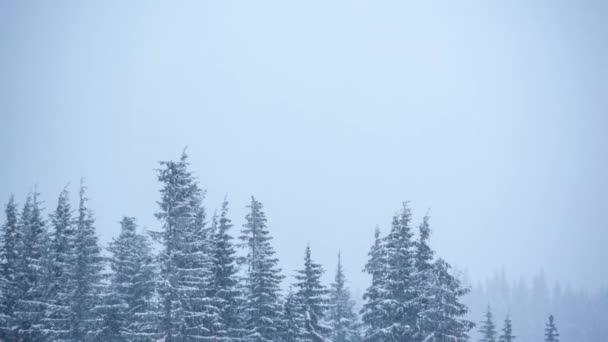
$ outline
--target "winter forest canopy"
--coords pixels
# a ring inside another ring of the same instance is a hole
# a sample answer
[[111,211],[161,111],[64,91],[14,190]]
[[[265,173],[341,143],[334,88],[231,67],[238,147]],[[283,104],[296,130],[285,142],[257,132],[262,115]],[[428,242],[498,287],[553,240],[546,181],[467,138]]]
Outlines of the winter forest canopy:
[[[0,340],[5,341],[270,341],[396,342],[533,341],[605,341],[607,324],[601,308],[606,306],[608,295],[598,295],[592,302],[597,306],[574,308],[589,299],[556,289],[550,298],[542,279],[536,279],[531,294],[522,283],[510,290],[504,275],[483,288],[478,284],[472,293],[466,279],[435,252],[429,242],[431,231],[430,217],[426,214],[420,222],[414,222],[408,202],[404,202],[390,222],[390,229],[384,232],[376,228],[364,270],[371,279],[361,299],[353,297],[341,261],[345,257],[336,249],[336,259],[322,264],[315,259],[313,244],[302,250],[303,262],[292,278],[279,268],[272,237],[272,226],[268,222],[262,202],[253,196],[247,206],[248,213],[240,226],[233,222],[227,197],[217,211],[210,212],[205,202],[205,190],[201,188],[184,152],[178,160],[161,162],[157,174],[161,187],[156,216],[162,229],[143,232],[134,217],[122,217],[120,234],[107,246],[101,246],[97,237],[93,209],[88,206],[86,186],[82,182],[75,202],[67,188],[61,192],[51,213],[45,213],[38,192],[31,192],[19,208],[14,195],[8,198],[1,235]],[[321,277],[324,272],[332,272],[333,282],[324,285]]]

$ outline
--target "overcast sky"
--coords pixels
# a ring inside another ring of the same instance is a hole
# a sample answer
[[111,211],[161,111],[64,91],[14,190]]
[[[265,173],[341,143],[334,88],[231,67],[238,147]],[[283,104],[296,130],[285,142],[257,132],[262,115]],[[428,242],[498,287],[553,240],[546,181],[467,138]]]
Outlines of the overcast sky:
[[187,144],[193,170],[208,193],[206,204],[211,213],[228,194],[234,223],[239,230],[251,194],[263,202],[284,273],[290,276],[301,264],[305,245],[310,242],[314,258],[323,263],[332,277],[339,248],[353,288],[364,289],[367,277],[361,272],[377,224],[386,233],[392,216],[404,200],[411,200],[416,223],[430,209],[433,247],[452,264],[469,271],[473,279],[482,279],[503,265],[511,278],[528,277],[542,269],[549,279],[593,289],[608,284],[608,10],[607,2],[511,1],[498,5],[463,2],[351,1],[195,1],[191,2],[111,1],[4,1],[0,3],[0,197],[3,204],[13,192],[21,203],[36,183],[50,212],[60,191],[69,182],[74,200],[80,176],[86,179],[102,243],[117,235],[122,215],[136,216],[140,224],[154,230],[160,226],[154,217],[159,186],[154,171],[159,160],[176,159]]

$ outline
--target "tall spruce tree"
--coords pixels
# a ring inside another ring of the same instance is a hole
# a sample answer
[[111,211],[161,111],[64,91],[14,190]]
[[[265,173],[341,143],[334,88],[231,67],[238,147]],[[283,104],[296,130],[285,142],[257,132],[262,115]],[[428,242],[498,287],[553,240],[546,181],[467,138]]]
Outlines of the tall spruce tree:
[[104,295],[104,302],[100,309],[104,319],[103,329],[98,336],[99,341],[132,341],[143,342],[156,340],[154,316],[151,314],[153,309],[151,301],[154,294],[155,268],[148,239],[145,235],[138,234],[135,218],[131,217],[124,217],[121,222],[121,231],[119,236],[111,242],[108,248],[111,254],[110,259],[110,266],[112,271],[109,284]]
[[411,219],[411,212],[407,202],[404,202],[401,212],[394,217],[390,233],[385,239],[386,257],[386,275],[387,279],[386,286],[387,297],[381,301],[382,310],[388,314],[384,324],[384,328],[380,329],[383,341],[409,341],[413,339],[415,332],[417,314],[415,305],[416,291],[415,285],[414,244],[410,225]]
[[367,273],[371,275],[371,285],[366,291],[363,297],[365,301],[361,310],[362,319],[364,328],[363,336],[365,341],[376,342],[383,341],[382,329],[386,315],[382,308],[382,302],[386,295],[386,256],[383,239],[380,236],[380,230],[376,227],[374,237],[374,243],[369,253],[369,260],[364,269]]
[[21,215],[20,226],[23,235],[17,247],[19,258],[18,266],[15,275],[18,290],[15,297],[16,301],[14,312],[15,320],[14,331],[16,335],[11,336],[17,340],[22,341],[44,341],[42,320],[44,317],[46,306],[44,295],[48,284],[44,284],[45,266],[48,258],[47,249],[48,234],[46,228],[46,221],[43,219],[39,199],[39,193],[35,192],[28,196]]
[[546,324],[545,331],[545,342],[559,342],[559,334],[557,328],[555,324],[554,317],[553,315],[550,315],[548,319],[548,323]]
[[71,314],[69,327],[71,339],[77,341],[92,341],[95,337],[99,330],[100,322],[95,310],[100,303],[99,299],[102,292],[102,272],[104,268],[104,260],[102,256],[94,226],[94,219],[92,210],[87,206],[86,187],[81,183],[79,195],[79,204],[74,243],[74,256],[72,272],[73,292],[70,299],[70,308]]
[[488,306],[486,312],[484,321],[481,322],[479,331],[481,335],[480,342],[496,342],[496,330],[490,306]]
[[442,259],[438,259],[433,266],[430,282],[421,293],[421,296],[426,299],[425,304],[418,313],[417,328],[422,333],[419,337],[420,341],[437,342],[449,341],[458,342],[465,342],[469,340],[468,332],[473,328],[473,323],[464,318],[468,311],[468,307],[461,302],[461,297],[468,293],[469,289],[462,286],[460,280],[451,274],[450,269],[450,265]]
[[74,270],[76,231],[72,216],[72,211],[69,198],[69,194],[66,187],[60,194],[57,202],[57,206],[54,212],[51,216],[51,220],[53,229],[50,251],[51,266],[50,271],[50,285],[47,293],[48,303],[47,310],[45,314],[44,323],[46,331],[46,337],[51,340],[58,341],[62,341],[69,340],[71,309],[71,297],[74,293],[73,283]]
[[4,340],[8,341],[17,338],[12,334],[12,327],[14,324],[14,315],[15,301],[19,292],[16,276],[19,265],[19,253],[18,249],[22,238],[22,231],[20,230],[17,205],[12,194],[5,208],[6,221],[2,228],[2,234],[1,239],[2,247],[0,251],[1,271],[1,286],[0,291],[2,295],[0,305],[2,311],[0,319],[0,340]]
[[499,337],[498,341],[501,342],[512,342],[515,340],[515,336],[513,334],[512,328],[512,324],[511,320],[509,316],[507,316],[504,322],[504,326],[502,330],[502,334]]
[[228,216],[229,204],[225,198],[222,204],[218,223],[215,215],[213,222],[212,237],[213,247],[212,282],[211,286],[215,300],[219,309],[221,320],[221,327],[216,334],[219,339],[235,339],[241,335],[241,324],[238,311],[242,302],[242,294],[238,287],[238,278],[237,276],[238,268],[236,264],[236,251],[233,242],[233,238],[230,234],[230,230],[233,226]]
[[328,296],[329,292],[326,287],[321,284],[321,277],[324,272],[321,265],[316,263],[312,259],[310,245],[305,248],[304,265],[303,269],[297,271],[295,287],[297,300],[305,318],[306,341],[322,341],[330,333],[330,329],[325,323],[325,319],[328,307]]
[[359,336],[357,317],[354,310],[355,303],[351,298],[349,289],[346,285],[346,281],[341,261],[341,254],[338,252],[338,262],[334,281],[331,285],[330,294],[328,319],[331,330],[331,340],[334,342],[355,342],[359,341],[360,335]]
[[204,226],[204,212],[201,205],[203,193],[192,174],[188,169],[187,155],[184,150],[179,161],[168,161],[159,163],[163,167],[158,170],[158,179],[163,185],[161,191],[160,209],[155,215],[162,223],[162,231],[152,234],[163,247],[159,255],[160,267],[160,279],[158,283],[158,291],[160,296],[159,329],[163,341],[170,342],[181,342],[198,339],[204,339],[212,335],[214,328],[210,322],[218,317],[216,308],[212,306],[206,291],[209,280],[209,253],[205,250],[208,246],[207,235]]
[[417,314],[415,330],[416,334],[416,341],[441,342],[445,341],[464,342],[468,341],[468,332],[473,327],[473,323],[463,318],[469,310],[461,301],[461,297],[468,293],[469,289],[462,286],[460,280],[451,274],[449,264],[441,258],[433,262],[433,252],[428,243],[430,233],[429,216],[425,215],[419,229],[419,238],[416,243],[415,278],[416,297],[414,301]]
[[274,250],[270,243],[272,239],[266,225],[267,220],[264,213],[262,204],[253,197],[248,207],[250,211],[246,216],[247,223],[243,226],[240,238],[247,250],[246,256],[244,260],[247,264],[246,283],[245,332],[244,336],[245,340],[255,342],[277,341],[280,337],[280,333],[277,329],[280,325],[281,320],[280,287],[281,280],[283,279]]

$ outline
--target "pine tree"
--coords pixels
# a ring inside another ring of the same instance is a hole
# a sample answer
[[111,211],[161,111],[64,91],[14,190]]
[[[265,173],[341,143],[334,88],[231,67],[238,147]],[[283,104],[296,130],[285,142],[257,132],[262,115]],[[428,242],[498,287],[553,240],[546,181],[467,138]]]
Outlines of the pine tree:
[[304,266],[303,270],[297,270],[295,288],[297,289],[296,294],[299,305],[306,319],[306,333],[305,337],[307,341],[317,341],[330,332],[324,321],[328,307],[328,295],[329,291],[321,284],[321,277],[324,272],[320,264],[314,263],[311,256],[310,245],[305,248]]
[[468,312],[467,306],[460,302],[461,297],[468,293],[469,289],[462,286],[459,280],[450,273],[450,265],[442,259],[438,259],[433,265],[430,282],[421,292],[421,296],[425,299],[425,304],[420,310],[418,314],[417,326],[420,333],[420,340],[424,341],[433,342],[453,341],[454,342],[466,342],[469,338],[468,333],[473,327],[473,323],[463,318]]
[[211,287],[214,291],[213,295],[219,308],[221,319],[221,328],[216,335],[220,338],[224,339],[229,338],[236,339],[241,333],[240,328],[241,324],[238,317],[238,312],[242,299],[242,294],[238,287],[238,280],[237,275],[238,269],[236,263],[236,251],[232,241],[233,239],[229,232],[233,226],[228,216],[228,201],[224,198],[218,223],[214,215],[212,228],[213,240],[212,254],[213,252],[212,279]]
[[429,217],[427,214],[419,228],[420,233],[416,246],[416,259],[415,264],[416,268],[415,279],[416,296],[414,300],[415,309],[417,313],[416,326],[416,339],[421,341],[436,342],[450,341],[459,342],[468,342],[468,332],[473,327],[473,323],[462,318],[468,312],[468,308],[461,302],[461,297],[468,293],[469,289],[462,286],[460,280],[450,273],[450,265],[442,259],[432,262],[434,253],[428,244],[430,233]]
[[46,306],[44,294],[48,284],[44,283],[44,269],[46,264],[48,235],[46,229],[46,221],[42,218],[41,205],[38,199],[40,194],[35,192],[28,196],[22,212],[20,226],[23,235],[17,247],[19,260],[15,275],[18,290],[15,297],[16,300],[14,314],[16,321],[15,327],[16,339],[22,341],[42,341],[44,337],[42,321]]
[[159,256],[160,264],[160,277],[158,288],[160,299],[160,324],[159,328],[162,338],[167,342],[180,342],[192,339],[203,339],[213,334],[213,320],[218,317],[216,308],[212,306],[206,292],[210,272],[207,233],[204,224],[204,212],[201,205],[204,194],[189,169],[185,150],[178,162],[170,161],[160,163],[162,168],[158,170],[158,179],[163,185],[161,191],[160,209],[155,216],[162,222],[163,230],[152,235],[164,246]]
[[151,300],[154,293],[154,266],[149,242],[146,236],[137,233],[137,226],[134,217],[124,217],[121,222],[121,232],[118,238],[113,240],[108,248],[111,254],[110,265],[112,272],[109,285],[104,296],[104,303],[101,307],[104,319],[104,327],[98,336],[98,340],[107,341],[136,341],[141,342],[155,340],[154,322],[151,313]]
[[559,334],[556,327],[554,320],[554,316],[550,315],[548,319],[548,323],[546,324],[545,331],[545,342],[559,342]]
[[383,240],[380,236],[380,231],[377,227],[375,230],[375,241],[369,253],[369,260],[364,269],[368,273],[371,275],[371,285],[366,291],[363,297],[365,302],[361,311],[362,319],[364,326],[364,341],[377,342],[383,341],[382,332],[381,330],[383,326],[386,314],[382,309],[382,301],[386,296],[386,254]]
[[247,249],[247,254],[244,260],[247,264],[246,285],[245,330],[245,340],[254,342],[263,341],[277,341],[281,334],[277,329],[281,321],[280,284],[283,278],[280,274],[281,270],[278,266],[278,259],[274,256],[275,252],[270,243],[271,237],[266,225],[266,219],[262,204],[252,197],[249,207],[250,211],[245,218],[247,222],[243,227],[240,238]]
[[2,268],[0,293],[2,294],[0,305],[1,312],[0,323],[0,340],[11,340],[16,338],[12,333],[11,328],[14,323],[14,316],[15,300],[20,290],[17,285],[16,273],[19,266],[19,257],[18,250],[22,237],[22,231],[20,230],[17,206],[13,195],[11,195],[5,209],[6,221],[2,228],[2,235],[1,237],[2,247],[0,251],[1,264]]
[[104,260],[102,256],[95,230],[92,210],[87,207],[86,187],[81,184],[79,196],[79,204],[74,243],[74,256],[72,273],[73,291],[70,300],[70,308],[71,314],[69,328],[71,338],[76,341],[92,341],[98,331],[100,323],[95,311],[102,291],[102,271],[104,267]]
[[74,293],[73,288],[73,266],[75,259],[75,248],[76,232],[73,222],[68,190],[64,188],[59,197],[55,211],[51,216],[51,220],[53,229],[50,251],[50,284],[47,294],[48,303],[44,321],[46,332],[46,338],[57,341],[67,340],[69,337],[70,317],[71,313],[70,300],[70,296]]
[[414,247],[410,225],[411,217],[411,212],[407,202],[404,202],[401,212],[394,217],[391,230],[385,241],[387,264],[386,275],[387,279],[386,286],[387,296],[382,302],[382,310],[388,314],[384,324],[385,329],[380,330],[383,334],[383,341],[408,341],[412,339],[415,331],[417,313],[414,300],[416,296],[415,282]]
[[354,342],[359,341],[359,333],[357,329],[357,318],[354,309],[355,303],[351,298],[349,289],[346,286],[346,281],[341,262],[341,254],[339,253],[336,273],[334,283],[331,284],[330,297],[329,321],[331,329],[331,340],[334,342]]
[[496,342],[496,331],[492,315],[491,309],[488,305],[487,311],[485,315],[485,320],[481,322],[480,328],[480,332],[481,336],[480,342]]
[[498,342],[512,342],[515,340],[515,336],[513,334],[512,328],[512,324],[511,320],[509,316],[507,316],[505,320],[503,329],[502,330],[502,334],[499,338]]
[[283,320],[281,338],[281,342],[302,342],[306,333],[304,329],[305,323],[304,317],[299,307],[297,299],[292,287],[290,287],[283,306]]

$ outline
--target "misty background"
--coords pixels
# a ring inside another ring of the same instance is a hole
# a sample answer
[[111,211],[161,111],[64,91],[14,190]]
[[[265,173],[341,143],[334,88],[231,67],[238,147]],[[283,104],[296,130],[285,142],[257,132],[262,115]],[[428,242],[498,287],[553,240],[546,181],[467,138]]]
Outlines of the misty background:
[[264,203],[280,264],[288,278],[301,263],[306,243],[311,243],[314,258],[325,266],[328,281],[333,274],[339,249],[353,293],[358,296],[369,283],[362,271],[376,224],[386,233],[392,216],[404,200],[411,200],[416,224],[429,209],[433,234],[430,241],[439,254],[467,274],[473,285],[490,277],[502,266],[513,281],[543,272],[550,287],[556,280],[573,288],[598,291],[607,285],[608,201],[608,93],[608,6],[601,2],[566,2],[514,1],[507,4],[377,2],[351,1],[291,3],[278,2],[183,2],[173,3],[108,1],[104,3],[7,1],[0,4],[0,194],[3,204],[13,192],[21,205],[36,183],[49,212],[66,183],[75,197],[80,177],[85,177],[100,239],[105,244],[118,234],[122,215],[134,216],[148,229],[157,230],[161,224],[153,217],[159,197],[155,171],[159,160],[176,159],[187,145],[192,167],[207,192],[206,207],[212,213],[226,194],[231,203],[231,217],[238,229],[244,222],[245,206],[252,194]]

